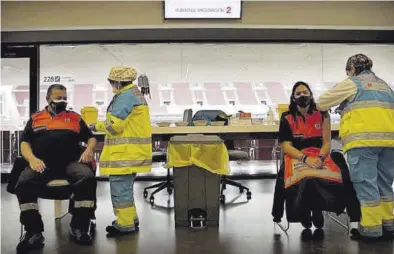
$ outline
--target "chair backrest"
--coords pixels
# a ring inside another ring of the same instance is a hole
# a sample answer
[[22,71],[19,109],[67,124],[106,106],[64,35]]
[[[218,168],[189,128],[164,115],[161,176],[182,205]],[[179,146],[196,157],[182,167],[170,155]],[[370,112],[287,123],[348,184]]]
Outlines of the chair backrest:
[[193,111],[192,109],[186,109],[185,111],[184,109],[183,121],[189,123],[192,121]]

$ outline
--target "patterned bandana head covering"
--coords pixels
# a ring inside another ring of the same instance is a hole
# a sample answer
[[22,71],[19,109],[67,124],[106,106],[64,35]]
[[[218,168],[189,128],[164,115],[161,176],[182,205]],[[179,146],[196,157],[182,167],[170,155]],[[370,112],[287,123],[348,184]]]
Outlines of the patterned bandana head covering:
[[366,70],[371,70],[373,65],[373,64],[372,60],[365,55],[360,53],[352,56],[348,59],[346,66],[346,71],[350,71],[352,67],[357,71],[360,72]]
[[110,73],[108,79],[113,81],[126,82],[132,82],[136,79],[137,75],[136,69],[129,67],[119,66],[121,67],[115,67],[111,68]]

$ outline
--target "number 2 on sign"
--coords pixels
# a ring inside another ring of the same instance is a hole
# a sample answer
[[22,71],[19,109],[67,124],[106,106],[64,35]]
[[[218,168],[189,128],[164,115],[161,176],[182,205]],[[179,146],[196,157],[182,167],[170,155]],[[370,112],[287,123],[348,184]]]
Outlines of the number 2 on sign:
[[226,12],[227,14],[231,14],[231,7],[229,6],[227,7],[226,8]]

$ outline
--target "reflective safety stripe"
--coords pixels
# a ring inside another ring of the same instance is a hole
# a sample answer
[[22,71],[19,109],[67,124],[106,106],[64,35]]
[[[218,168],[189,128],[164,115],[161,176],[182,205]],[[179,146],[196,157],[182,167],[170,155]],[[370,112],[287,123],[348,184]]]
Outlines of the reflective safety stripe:
[[99,165],[103,168],[116,168],[134,166],[145,166],[152,165],[152,160],[124,160],[122,161],[100,161]]
[[130,201],[126,201],[124,202],[115,204],[117,203],[113,202],[113,208],[116,209],[122,209],[132,207],[134,206],[134,202]]
[[367,101],[357,101],[353,103],[352,103],[347,107],[346,107],[342,113],[343,114],[345,114],[351,111],[351,110],[363,108],[378,107],[386,109],[393,109],[394,111],[394,103],[378,101],[374,100],[369,100]]
[[388,220],[383,219],[383,226],[386,227],[393,227],[394,225],[394,219]]
[[366,132],[364,133],[358,133],[350,134],[349,136],[342,138],[342,145],[344,146],[349,143],[354,141],[365,140],[394,140],[394,133],[388,132]]
[[111,145],[128,144],[151,144],[152,142],[152,141],[151,137],[145,138],[139,138],[127,137],[125,138],[120,138],[106,139],[104,142],[105,145]]
[[380,205],[380,201],[372,200],[374,201],[360,201],[360,205],[363,207],[376,207]]
[[117,135],[117,133],[113,128],[111,125],[112,124],[106,123],[105,122],[105,127],[107,131],[111,133],[113,135]]
[[390,202],[394,200],[394,199],[393,195],[388,195],[390,196],[381,196],[381,201],[386,202]]
[[85,207],[86,208],[93,208],[94,206],[94,201],[85,200],[83,201],[74,201],[74,207],[77,208]]
[[20,204],[20,209],[21,211],[34,210],[38,210],[38,204],[36,203],[27,203],[23,204]]
[[303,178],[308,177],[318,177],[324,179],[331,180],[337,182],[342,182],[342,177],[340,173],[335,172],[328,170],[323,170],[309,169],[311,170],[295,171],[294,170],[294,174],[286,180],[285,185],[286,188],[302,180]]
[[360,225],[359,228],[360,226],[360,231],[364,233],[377,233],[382,231],[382,225],[370,226],[364,226]]

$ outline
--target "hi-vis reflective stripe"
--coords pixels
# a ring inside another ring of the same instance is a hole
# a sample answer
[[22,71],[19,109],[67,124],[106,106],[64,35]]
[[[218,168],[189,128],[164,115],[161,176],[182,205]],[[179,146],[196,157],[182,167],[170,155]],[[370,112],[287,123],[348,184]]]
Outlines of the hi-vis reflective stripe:
[[83,201],[74,201],[74,207],[77,208],[82,208],[80,207],[89,208],[93,208],[94,206],[94,201],[91,201],[85,200]]
[[34,210],[38,210],[38,204],[36,203],[27,203],[23,204],[20,204],[20,209],[21,211]]
[[125,160],[121,161],[100,161],[100,164],[99,164],[101,168],[117,168],[133,166],[147,166],[152,165],[152,160]]
[[359,230],[364,233],[380,233],[382,230],[382,225],[370,226],[365,226],[359,225]]
[[359,101],[352,103],[347,107],[346,107],[342,113],[345,114],[351,111],[351,110],[363,108],[378,107],[386,109],[393,109],[394,111],[394,103],[388,102],[384,102],[373,100],[370,100],[366,101]]
[[343,146],[349,143],[354,141],[365,140],[394,140],[394,133],[388,132],[366,132],[364,133],[358,133],[350,134],[349,136],[342,138],[342,144]]
[[107,130],[109,132],[113,135],[117,135],[117,133],[113,128],[111,125],[112,124],[106,123],[105,122],[105,127]]
[[360,205],[363,207],[376,207],[380,205],[380,200],[374,200],[372,201],[360,201]]
[[126,201],[119,203],[113,202],[113,208],[118,209],[122,209],[132,207],[134,206],[134,202],[130,201]]
[[304,178],[307,177],[318,177],[324,179],[331,180],[337,182],[342,182],[342,177],[340,173],[335,172],[328,170],[323,170],[309,169],[311,170],[294,171],[294,173],[290,178],[286,179],[285,184],[286,188],[298,182]]
[[382,222],[383,227],[388,228],[388,227],[393,228],[394,226],[394,220],[387,220],[383,219]]
[[138,138],[128,137],[126,138],[116,138],[106,139],[104,143],[106,145],[111,145],[128,144],[151,144],[152,142],[152,141],[151,137],[145,138]]
[[392,202],[394,199],[393,200],[393,195],[388,195],[390,196],[381,196],[381,201],[384,202]]

